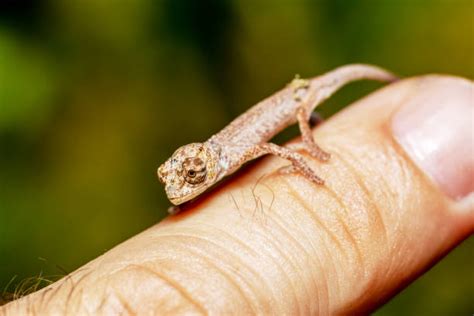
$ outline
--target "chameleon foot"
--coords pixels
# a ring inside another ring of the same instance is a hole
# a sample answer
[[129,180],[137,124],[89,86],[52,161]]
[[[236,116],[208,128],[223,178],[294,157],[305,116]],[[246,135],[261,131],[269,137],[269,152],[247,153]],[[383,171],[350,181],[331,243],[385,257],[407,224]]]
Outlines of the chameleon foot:
[[282,147],[272,143],[265,143],[258,146],[260,154],[272,154],[290,161],[292,164],[287,171],[293,172],[295,171],[304,176],[316,184],[320,185],[324,185],[324,180],[317,176],[311,168],[306,163],[303,156],[297,152],[291,150],[287,148]]
[[326,162],[330,159],[331,155],[320,148],[316,143],[312,142],[306,142],[304,145],[306,151],[313,157],[317,159],[322,162]]
[[289,165],[279,168],[277,171],[278,174],[283,175],[297,174],[302,175],[309,180],[314,183],[318,185],[324,185],[324,180],[317,176],[312,170],[308,168],[310,170],[301,170],[301,168],[293,165]]

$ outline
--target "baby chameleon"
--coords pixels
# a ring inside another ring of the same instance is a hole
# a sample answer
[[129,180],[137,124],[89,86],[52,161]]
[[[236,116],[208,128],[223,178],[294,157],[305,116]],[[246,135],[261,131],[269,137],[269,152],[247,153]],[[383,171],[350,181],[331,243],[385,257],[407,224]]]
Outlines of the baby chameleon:
[[397,79],[394,75],[380,68],[370,65],[354,64],[340,67],[323,75],[307,80],[296,78],[285,88],[268,98],[260,102],[238,117],[222,130],[203,143],[192,143],[178,148],[169,159],[158,168],[158,179],[165,184],[165,191],[170,201],[175,205],[179,205],[196,197],[223,178],[235,172],[245,163],[266,154],[272,154],[291,161],[291,166],[285,171],[298,172],[311,181],[319,185],[325,184],[307,164],[301,154],[291,149],[267,142],[274,136],[287,127],[297,122],[301,131],[303,149],[310,155],[323,162],[329,159],[330,155],[321,149],[314,141],[309,123],[310,115],[316,107],[344,85],[352,81],[366,79],[391,82]]

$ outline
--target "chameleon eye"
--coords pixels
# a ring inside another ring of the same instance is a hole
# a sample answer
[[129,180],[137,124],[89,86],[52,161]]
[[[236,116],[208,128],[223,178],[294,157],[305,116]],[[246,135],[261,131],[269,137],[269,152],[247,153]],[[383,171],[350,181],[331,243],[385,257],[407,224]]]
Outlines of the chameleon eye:
[[187,183],[192,184],[198,184],[204,181],[206,177],[207,172],[205,163],[199,158],[195,157],[190,157],[185,159],[182,165],[184,171],[184,179]]
[[205,169],[202,170],[198,172],[194,170],[189,170],[186,172],[185,181],[189,183],[190,184],[197,184],[201,183],[205,180],[206,176],[207,173]]

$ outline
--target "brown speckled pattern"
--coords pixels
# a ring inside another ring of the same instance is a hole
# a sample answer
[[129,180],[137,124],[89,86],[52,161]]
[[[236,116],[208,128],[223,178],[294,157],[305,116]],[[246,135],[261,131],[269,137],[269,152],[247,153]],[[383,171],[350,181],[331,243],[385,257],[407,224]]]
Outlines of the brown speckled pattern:
[[[298,122],[301,132],[306,151],[320,161],[327,161],[330,155],[322,150],[314,141],[309,124],[310,115],[319,104],[328,98],[342,86],[352,81],[364,79],[383,81],[392,81],[396,79],[394,75],[376,66],[356,64],[340,67],[323,75],[309,80],[295,79],[285,88],[257,104],[231,122],[228,126],[205,142],[186,145],[177,150],[158,170],[159,179],[165,183],[165,190],[171,202],[176,206],[197,196],[222,178],[233,173],[246,162],[266,154],[273,154],[288,160],[293,164],[291,170],[298,171],[310,180],[317,184],[325,183],[308,166],[305,162],[303,156],[295,151],[268,142],[271,138],[290,125]],[[205,171],[200,174],[204,179],[199,182],[188,180],[183,172],[183,163],[191,161],[196,157],[200,158],[206,166]]]

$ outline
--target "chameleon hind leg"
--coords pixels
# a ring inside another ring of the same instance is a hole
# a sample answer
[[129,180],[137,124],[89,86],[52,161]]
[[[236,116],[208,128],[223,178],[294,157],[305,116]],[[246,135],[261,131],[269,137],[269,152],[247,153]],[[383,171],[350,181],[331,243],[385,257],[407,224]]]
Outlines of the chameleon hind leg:
[[318,146],[315,142],[311,131],[310,120],[310,116],[303,104],[297,111],[296,117],[298,122],[302,137],[304,148],[310,155],[323,162],[329,161],[330,154],[326,152]]
[[299,153],[288,148],[282,147],[277,145],[273,143],[262,143],[264,144],[257,145],[253,147],[244,155],[243,162],[249,161],[257,158],[263,155],[268,154],[272,154],[287,160],[291,162],[292,165],[281,168],[282,173],[292,173],[296,172],[301,174],[313,182],[319,185],[324,185],[324,180],[317,176],[313,170],[309,167],[305,161],[304,157]]

